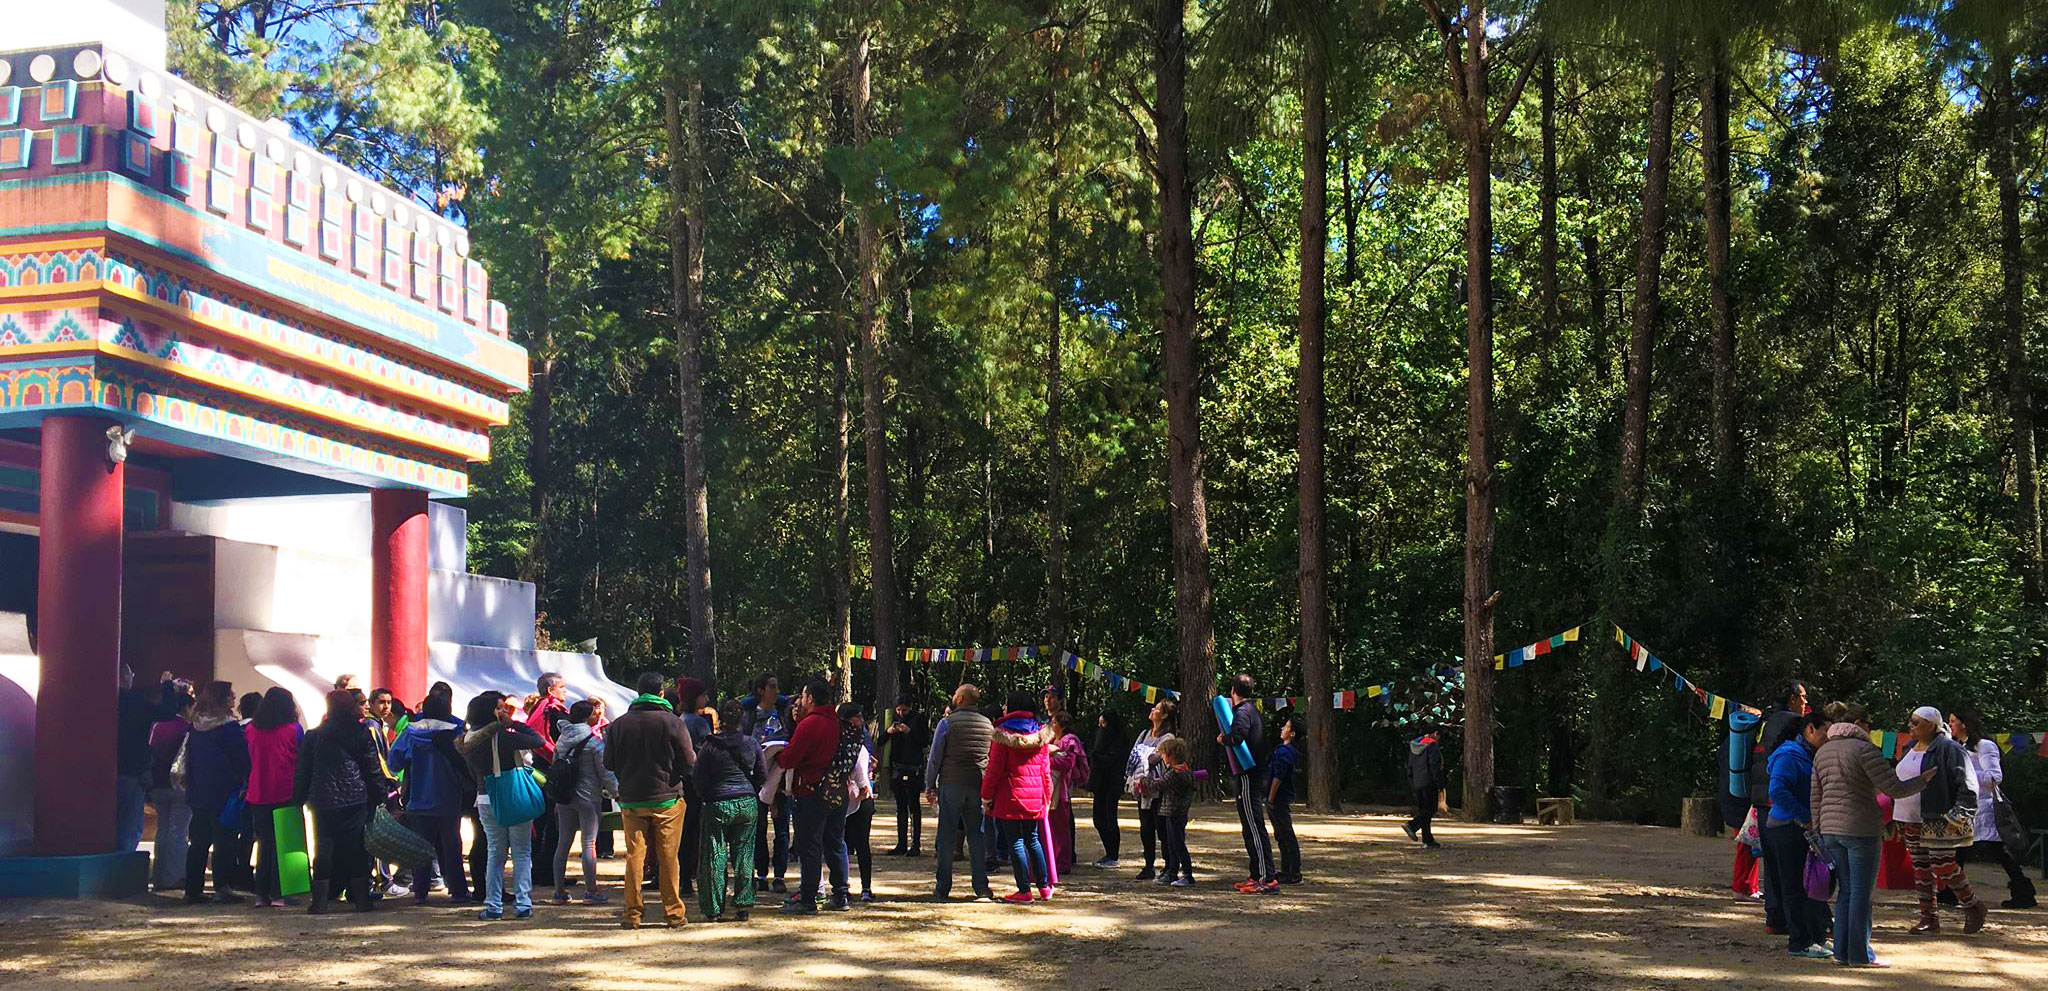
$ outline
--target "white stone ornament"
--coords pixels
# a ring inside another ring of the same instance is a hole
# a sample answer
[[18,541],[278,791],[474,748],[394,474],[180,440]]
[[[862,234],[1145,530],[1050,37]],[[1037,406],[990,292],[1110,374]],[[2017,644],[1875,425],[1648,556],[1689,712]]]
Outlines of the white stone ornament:
[[99,74],[103,66],[103,59],[99,51],[95,49],[85,49],[80,51],[74,56],[73,65],[74,74],[81,79],[91,79]]
[[56,69],[56,62],[51,55],[46,53],[37,55],[30,61],[29,72],[32,79],[39,83],[49,82],[53,77]]
[[103,71],[107,80],[118,85],[126,85],[131,77],[131,65],[125,57],[115,52],[107,52],[104,59]]

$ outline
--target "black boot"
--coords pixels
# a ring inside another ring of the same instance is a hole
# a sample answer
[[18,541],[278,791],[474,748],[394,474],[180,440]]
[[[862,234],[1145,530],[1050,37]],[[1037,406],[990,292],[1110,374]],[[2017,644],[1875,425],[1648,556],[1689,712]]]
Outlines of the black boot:
[[327,914],[329,906],[330,883],[326,881],[313,881],[311,885],[308,914],[316,915]]
[[348,887],[350,898],[357,912],[370,912],[376,907],[375,901],[369,895],[370,882],[367,877],[351,879]]

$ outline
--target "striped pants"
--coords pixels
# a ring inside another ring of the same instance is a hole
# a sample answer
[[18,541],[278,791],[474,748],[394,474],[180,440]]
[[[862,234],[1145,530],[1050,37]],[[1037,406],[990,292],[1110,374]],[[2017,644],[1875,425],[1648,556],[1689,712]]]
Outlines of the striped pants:
[[1936,911],[1936,888],[1948,889],[1954,893],[1960,905],[1967,907],[1977,904],[1977,898],[1957,858],[1957,850],[1948,848],[1930,848],[1921,843],[1921,823],[1898,823],[1901,838],[1906,842],[1913,866],[1915,885],[1921,912],[1924,916],[1933,916]]

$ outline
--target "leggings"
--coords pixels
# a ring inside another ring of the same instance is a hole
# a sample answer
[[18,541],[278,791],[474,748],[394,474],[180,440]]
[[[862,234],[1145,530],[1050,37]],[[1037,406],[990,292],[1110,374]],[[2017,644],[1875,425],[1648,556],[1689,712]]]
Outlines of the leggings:
[[1915,886],[1922,914],[1930,916],[1935,913],[1937,887],[1953,891],[1960,904],[1966,907],[1977,904],[1977,897],[1958,861],[1956,849],[1926,847],[1921,842],[1922,823],[1898,823],[1901,836],[1906,842],[1913,863]]
[[211,851],[213,860],[215,892],[221,896],[231,893],[231,874],[229,868],[232,856],[234,834],[219,823],[220,809],[191,807],[189,839],[184,865],[184,889],[187,900],[196,902],[204,895],[208,857]]
[[1040,819],[997,819],[999,833],[1011,852],[1013,872],[1018,892],[1028,894],[1033,883],[1042,888],[1050,887],[1045,852],[1041,839]]
[[566,895],[568,888],[566,870],[572,838],[580,832],[583,878],[586,894],[595,894],[597,890],[597,840],[599,814],[594,804],[569,803],[556,805],[555,810],[557,843],[554,854],[553,875],[557,896]]
[[365,844],[364,831],[368,816],[368,806],[357,805],[333,810],[313,809],[313,820],[316,833],[314,875],[316,881],[327,883],[335,891],[359,881],[366,884],[370,875],[370,860]]
[[1145,868],[1150,869],[1154,866],[1162,828],[1161,819],[1156,802],[1150,805],[1139,804],[1140,837],[1143,851]]
[[876,807],[871,797],[862,802],[846,816],[844,840],[848,851],[857,860],[861,894],[871,893],[872,857],[870,834]]
[[279,875],[279,854],[276,835],[274,814],[277,809],[284,808],[286,804],[262,804],[250,803],[248,806],[256,850],[255,893],[260,900],[278,901],[282,899]]
[[1120,788],[1097,791],[1093,796],[1092,819],[1105,853],[1105,859],[1113,861],[1119,859],[1120,847],[1120,832],[1118,816],[1121,793]]

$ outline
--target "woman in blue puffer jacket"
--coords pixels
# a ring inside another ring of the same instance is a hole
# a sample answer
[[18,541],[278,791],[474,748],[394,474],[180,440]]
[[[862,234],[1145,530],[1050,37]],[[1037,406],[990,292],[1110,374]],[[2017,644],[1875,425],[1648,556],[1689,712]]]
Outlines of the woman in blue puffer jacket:
[[421,874],[412,894],[416,903],[425,904],[437,869],[454,904],[463,904],[471,901],[461,844],[460,824],[474,803],[476,784],[466,761],[454,746],[464,729],[463,721],[452,715],[452,699],[449,693],[430,692],[420,709],[394,743],[388,756],[392,771],[404,774],[405,819],[408,826],[434,846],[436,857]]

